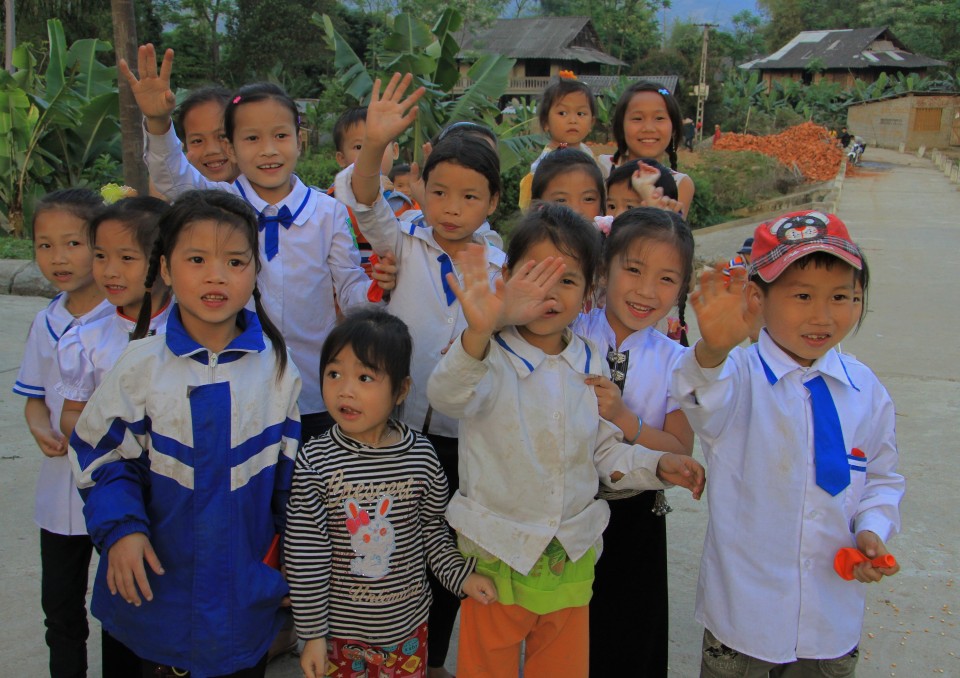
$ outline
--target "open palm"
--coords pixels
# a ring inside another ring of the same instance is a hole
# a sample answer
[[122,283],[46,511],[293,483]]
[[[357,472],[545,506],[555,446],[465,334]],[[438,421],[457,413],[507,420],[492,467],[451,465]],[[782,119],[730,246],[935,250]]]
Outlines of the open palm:
[[121,60],[119,65],[120,73],[128,82],[141,111],[146,118],[162,119],[170,117],[176,105],[176,98],[170,87],[170,82],[174,53],[172,49],[166,50],[158,73],[155,47],[149,43],[138,48],[138,64],[139,80],[125,60]]

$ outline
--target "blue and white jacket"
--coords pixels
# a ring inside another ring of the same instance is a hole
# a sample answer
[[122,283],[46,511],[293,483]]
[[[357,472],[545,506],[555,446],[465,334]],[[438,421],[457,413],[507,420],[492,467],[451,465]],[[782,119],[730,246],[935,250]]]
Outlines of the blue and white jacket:
[[[96,578],[91,609],[105,629],[143,658],[190,670],[195,677],[229,674],[255,665],[266,652],[282,623],[280,601],[289,591],[281,573],[262,562],[279,527],[279,523],[289,491],[300,431],[297,403],[301,380],[292,360],[278,381],[275,355],[254,312],[242,311],[242,333],[219,353],[210,353],[186,333],[176,305],[168,320],[167,334],[132,342],[85,407],[69,445],[90,537],[103,552]],[[109,593],[105,580],[109,548],[121,538],[137,531],[147,535],[166,573],[160,576],[147,571],[155,598],[138,608]]]

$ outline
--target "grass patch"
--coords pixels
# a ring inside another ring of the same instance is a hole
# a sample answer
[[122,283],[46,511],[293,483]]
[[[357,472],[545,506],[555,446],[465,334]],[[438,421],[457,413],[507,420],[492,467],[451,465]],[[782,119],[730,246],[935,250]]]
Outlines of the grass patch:
[[742,151],[704,151],[699,154],[696,164],[685,169],[694,181],[696,188],[689,219],[692,228],[700,228],[730,220],[734,211],[795,191],[800,182],[793,172],[775,159],[756,152]]
[[19,259],[28,260],[33,259],[33,242],[28,239],[24,239],[7,236],[2,236],[0,239],[0,259]]

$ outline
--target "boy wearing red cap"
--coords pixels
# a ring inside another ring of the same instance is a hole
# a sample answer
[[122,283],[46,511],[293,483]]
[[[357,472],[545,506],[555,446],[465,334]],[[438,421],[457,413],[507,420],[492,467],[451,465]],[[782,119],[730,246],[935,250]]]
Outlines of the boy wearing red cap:
[[[899,530],[899,505],[905,485],[898,473],[893,404],[885,388],[865,365],[834,348],[863,318],[868,277],[866,261],[841,220],[831,214],[809,211],[789,214],[757,227],[749,270],[706,270],[691,300],[703,339],[677,363],[671,388],[700,439],[709,468],[709,521],[701,564],[696,616],[705,628],[700,676],[711,678],[853,676],[856,667],[867,583],[897,573],[899,566],[878,561],[888,553],[884,542]],[[854,566],[852,582],[834,572],[834,559],[840,549],[856,547],[868,560]],[[756,344],[739,349],[759,314],[765,326]]]

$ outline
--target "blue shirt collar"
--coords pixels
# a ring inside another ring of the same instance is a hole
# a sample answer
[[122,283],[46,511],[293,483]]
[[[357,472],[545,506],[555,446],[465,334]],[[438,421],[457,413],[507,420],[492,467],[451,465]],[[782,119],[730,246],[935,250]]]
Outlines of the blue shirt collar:
[[[296,175],[292,174],[290,178],[291,186],[291,192],[282,200],[275,205],[278,209],[286,205],[290,213],[296,215],[292,223],[297,226],[303,226],[315,210],[318,192],[313,191],[300,180]],[[257,195],[256,191],[244,175],[240,175],[234,183],[241,197],[253,207],[259,215],[269,204]]]
[[[227,345],[219,354],[218,362],[222,363],[231,362],[238,359],[247,353],[264,351],[265,346],[262,328],[256,313],[247,309],[242,309],[237,320],[242,332]],[[191,337],[184,328],[180,316],[179,305],[175,304],[167,321],[165,340],[168,347],[176,356],[189,357],[204,364],[208,363],[210,352]]]
[[[516,327],[509,326],[494,335],[493,340],[504,350],[521,379],[532,373],[548,356],[541,350],[528,343],[519,333]],[[569,328],[564,331],[566,346],[559,356],[568,363],[574,371],[585,374],[602,374],[602,367],[594,360],[598,353],[587,342],[574,333]]]

